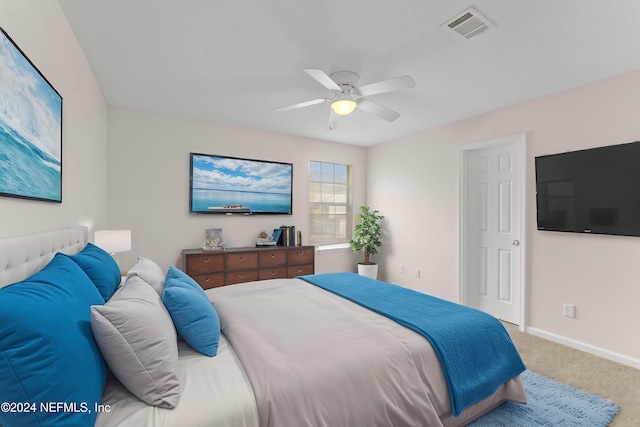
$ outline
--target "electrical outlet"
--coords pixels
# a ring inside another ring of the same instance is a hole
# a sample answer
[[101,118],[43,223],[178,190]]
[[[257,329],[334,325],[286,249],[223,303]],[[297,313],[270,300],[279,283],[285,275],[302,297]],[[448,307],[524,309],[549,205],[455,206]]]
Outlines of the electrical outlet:
[[565,303],[564,306],[564,316],[567,317],[571,318],[575,318],[575,306],[572,304]]
[[415,271],[415,276],[416,278],[420,278],[420,269],[416,268]]

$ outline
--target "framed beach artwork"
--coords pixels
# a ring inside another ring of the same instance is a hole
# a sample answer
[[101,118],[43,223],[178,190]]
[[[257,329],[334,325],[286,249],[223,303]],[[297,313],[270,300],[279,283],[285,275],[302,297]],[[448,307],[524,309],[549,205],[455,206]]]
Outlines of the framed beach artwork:
[[0,30],[0,195],[5,196],[62,203],[62,97],[1,27]]

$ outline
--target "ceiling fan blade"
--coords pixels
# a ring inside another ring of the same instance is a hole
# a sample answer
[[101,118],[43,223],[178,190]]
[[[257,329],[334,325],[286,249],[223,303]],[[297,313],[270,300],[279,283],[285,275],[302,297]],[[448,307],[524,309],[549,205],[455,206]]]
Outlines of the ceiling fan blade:
[[398,118],[400,114],[381,105],[367,99],[361,98],[358,102],[358,108],[369,113],[376,115],[389,122],[392,122]]
[[329,90],[340,91],[342,90],[339,85],[330,78],[324,71],[316,69],[304,69],[304,71],[321,84]]
[[357,91],[361,96],[367,96],[390,92],[415,87],[415,82],[409,75],[399,77],[365,85],[358,88]]
[[326,102],[330,99],[323,98],[319,98],[321,99],[316,99],[290,105],[276,108],[271,111],[276,112],[282,112],[291,110],[305,107],[322,103]]
[[326,127],[328,130],[332,130],[336,129],[340,116],[336,113],[330,107],[330,112]]

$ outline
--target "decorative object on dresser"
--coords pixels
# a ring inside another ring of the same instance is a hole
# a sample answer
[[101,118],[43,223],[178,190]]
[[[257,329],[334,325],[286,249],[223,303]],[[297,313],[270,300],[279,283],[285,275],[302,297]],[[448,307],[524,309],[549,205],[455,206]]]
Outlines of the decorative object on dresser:
[[224,249],[224,242],[222,238],[222,229],[216,228],[214,229],[207,229],[205,235],[206,233],[206,241],[203,250],[217,250]]
[[279,240],[275,238],[275,230],[271,237],[268,235],[266,231],[261,231],[258,235],[256,243],[256,247],[265,246],[276,246],[277,244],[277,240]]
[[269,246],[253,248],[249,247],[239,248],[227,248],[224,252],[214,253],[198,249],[186,249],[182,251],[185,272],[205,289],[253,281],[280,278],[291,278],[302,275],[313,274],[315,267],[315,250],[314,246],[280,247]]
[[352,246],[352,251],[356,252],[363,250],[364,254],[364,258],[363,262],[358,264],[358,274],[374,279],[377,279],[378,264],[370,261],[370,255],[374,255],[378,253],[377,248],[382,245],[380,240],[381,232],[381,222],[384,216],[379,215],[379,211],[373,210],[367,206],[360,206],[361,212],[358,216],[361,222],[355,226],[353,237],[350,242]]

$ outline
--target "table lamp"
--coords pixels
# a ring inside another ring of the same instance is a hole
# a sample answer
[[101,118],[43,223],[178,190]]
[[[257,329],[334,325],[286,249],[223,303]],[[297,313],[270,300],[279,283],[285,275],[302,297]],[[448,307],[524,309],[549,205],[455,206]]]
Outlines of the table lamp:
[[131,250],[131,230],[97,230],[94,235],[95,245],[101,248],[112,255],[116,261],[116,263],[118,262],[117,253],[129,251]]

